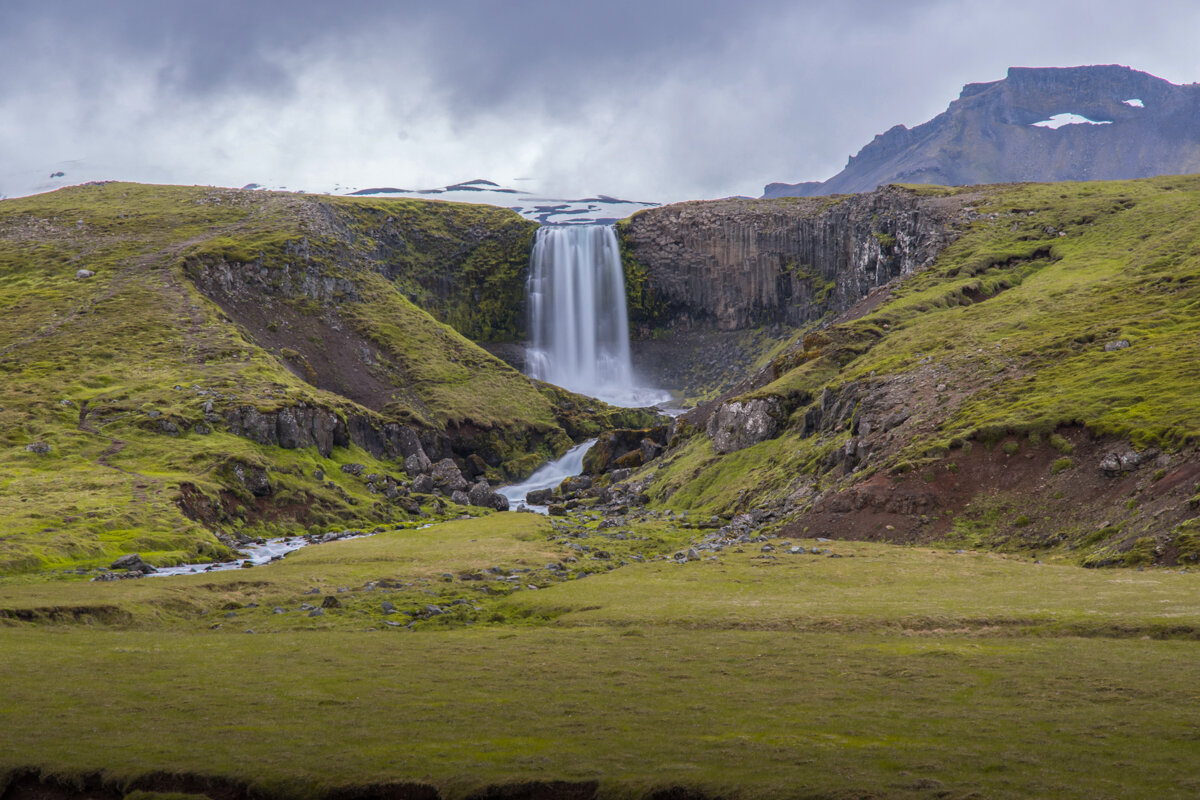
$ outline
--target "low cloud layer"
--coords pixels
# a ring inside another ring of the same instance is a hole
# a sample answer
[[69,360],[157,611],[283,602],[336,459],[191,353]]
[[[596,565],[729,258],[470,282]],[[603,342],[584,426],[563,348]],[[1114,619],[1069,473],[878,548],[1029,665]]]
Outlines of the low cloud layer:
[[422,188],[480,177],[560,195],[603,193],[659,201],[760,193],[765,182],[826,179],[873,136],[898,123],[916,125],[945,109],[964,83],[1002,79],[1007,67],[1123,63],[1178,83],[1200,80],[1200,58],[1194,45],[1200,10],[1193,3],[1043,2],[991,4],[939,1],[814,3],[708,0],[642,2],[356,2],[33,2],[6,0],[0,14],[0,196],[35,190],[56,170],[80,178],[240,185],[251,182],[312,191],[385,185]]

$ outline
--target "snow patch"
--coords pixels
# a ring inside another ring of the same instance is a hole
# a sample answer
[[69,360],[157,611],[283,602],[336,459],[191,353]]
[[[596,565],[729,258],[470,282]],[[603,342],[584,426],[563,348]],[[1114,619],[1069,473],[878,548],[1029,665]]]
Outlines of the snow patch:
[[1121,101],[1127,105],[1136,108],[1144,108],[1144,104],[1142,100],[1134,98],[1132,99],[1128,99]]
[[1084,124],[1097,125],[1104,125],[1111,124],[1111,121],[1098,121],[1089,119],[1080,115],[1069,113],[1061,113],[1053,116],[1048,119],[1036,122],[1030,124],[1033,126],[1055,129],[1068,125]]

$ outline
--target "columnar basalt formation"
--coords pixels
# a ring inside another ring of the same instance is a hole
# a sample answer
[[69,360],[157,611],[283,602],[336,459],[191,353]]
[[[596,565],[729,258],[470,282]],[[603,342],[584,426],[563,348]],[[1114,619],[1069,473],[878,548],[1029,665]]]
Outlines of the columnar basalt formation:
[[965,196],[925,196],[896,187],[887,187],[868,194],[836,198],[790,198],[770,201],[739,199],[681,203],[641,212],[621,226],[627,257],[646,274],[643,285],[631,287],[648,295],[653,317],[634,320],[650,327],[701,327],[727,331],[780,323],[798,327],[849,308],[872,289],[928,265],[955,236],[951,225],[966,202]]

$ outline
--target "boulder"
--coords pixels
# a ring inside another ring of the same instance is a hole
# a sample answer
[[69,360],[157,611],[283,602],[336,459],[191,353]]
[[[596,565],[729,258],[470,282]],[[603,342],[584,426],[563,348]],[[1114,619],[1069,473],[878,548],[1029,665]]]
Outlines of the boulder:
[[432,477],[428,474],[419,474],[412,482],[411,488],[413,492],[421,494],[430,494],[434,489],[434,485]]
[[470,505],[490,508],[503,511],[509,509],[508,499],[494,491],[486,481],[481,480],[471,487],[469,494]]
[[712,441],[714,451],[720,453],[731,453],[775,437],[780,429],[780,420],[784,414],[778,398],[768,397],[733,401],[722,404],[709,420],[705,431]]
[[405,457],[404,462],[404,469],[410,476],[414,476],[430,472],[433,464],[423,451]]
[[593,480],[591,476],[585,475],[578,475],[566,478],[560,483],[559,490],[563,495],[572,494],[587,490],[591,488],[593,484]]
[[126,570],[132,573],[148,574],[157,572],[156,568],[144,562],[138,553],[133,553],[120,557],[110,565],[110,569],[117,570]]
[[274,492],[265,468],[237,462],[232,467],[233,475],[241,485],[255,496],[269,496]]
[[451,502],[460,505],[480,505],[476,503],[472,503],[470,496],[465,492],[461,490],[455,490],[451,493],[450,498]]
[[431,476],[435,487],[447,493],[457,490],[467,490],[469,485],[456,464],[450,458],[445,458],[432,465]]
[[527,494],[525,499],[527,503],[537,505],[549,505],[554,499],[554,491],[550,489],[533,490]]
[[669,438],[670,426],[664,425],[646,429],[615,429],[601,434],[596,443],[587,452],[583,461],[583,472],[590,475],[599,475],[617,469],[635,469],[647,461],[643,455],[643,446],[647,441],[652,445],[657,445],[659,449],[647,448],[646,451],[657,455],[666,444]]

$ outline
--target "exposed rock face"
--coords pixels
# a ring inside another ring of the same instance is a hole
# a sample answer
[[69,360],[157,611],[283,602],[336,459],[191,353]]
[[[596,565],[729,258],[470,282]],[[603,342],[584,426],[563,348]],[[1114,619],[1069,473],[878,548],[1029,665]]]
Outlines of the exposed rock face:
[[652,323],[672,327],[706,327],[729,331],[775,323],[798,326],[850,307],[873,288],[928,265],[955,236],[950,226],[965,199],[922,197],[891,187],[868,194],[841,199],[768,201],[737,199],[679,203],[636,214],[621,230],[629,257],[646,270],[646,289],[663,309]]
[[[1011,68],[1004,80],[968,85],[944,113],[912,129],[898,124],[862,148],[841,173],[823,182],[767,185],[764,197],[807,196],[870,191],[888,182],[963,185],[1003,182],[1125,179],[1200,172],[1200,85],[1175,85],[1143,72],[1112,65],[1065,68]],[[1069,124],[1054,128],[1034,125],[1060,114],[1073,114],[1101,124]]]
[[[272,411],[261,411],[251,406],[238,406],[225,411],[225,421],[230,432],[263,444],[292,449],[315,446],[323,456],[329,456],[334,446],[343,447],[353,443],[377,457],[403,460],[407,469],[410,463],[420,472],[428,471],[430,462],[420,438],[414,430],[408,426],[356,414],[344,419],[332,410],[301,404]],[[436,453],[441,451],[441,443],[431,440]]]
[[781,404],[777,398],[771,397],[723,403],[708,421],[706,432],[713,443],[713,449],[718,453],[731,453],[774,437],[780,429],[780,421],[783,415]]

